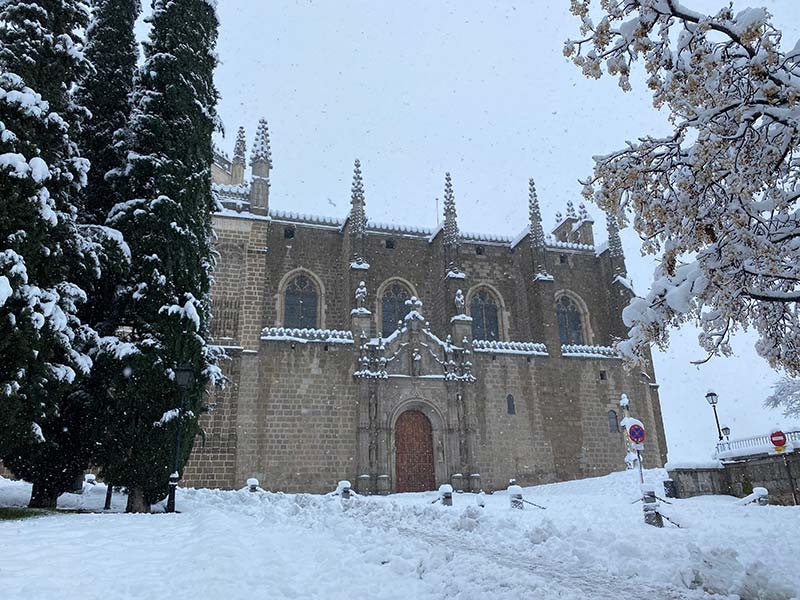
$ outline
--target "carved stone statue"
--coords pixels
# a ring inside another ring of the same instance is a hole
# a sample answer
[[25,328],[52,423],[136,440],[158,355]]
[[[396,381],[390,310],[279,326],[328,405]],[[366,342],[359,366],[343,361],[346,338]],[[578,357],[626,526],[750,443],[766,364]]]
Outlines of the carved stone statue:
[[355,296],[357,308],[361,309],[364,308],[364,305],[367,294],[367,289],[364,281],[361,281],[355,293]]
[[415,347],[412,354],[411,369],[411,376],[418,376],[421,374],[421,370],[422,356]]
[[455,300],[454,300],[458,315],[462,315],[465,314],[465,301],[463,293],[461,289],[458,289],[455,295]]

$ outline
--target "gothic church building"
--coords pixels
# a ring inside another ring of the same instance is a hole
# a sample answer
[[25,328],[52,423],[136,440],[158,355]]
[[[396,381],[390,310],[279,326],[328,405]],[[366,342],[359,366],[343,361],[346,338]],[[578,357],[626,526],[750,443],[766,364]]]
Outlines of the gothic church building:
[[625,468],[626,444],[619,423],[620,394],[630,397],[630,411],[648,428],[644,466],[663,466],[667,453],[656,380],[652,369],[627,371],[611,344],[627,333],[619,315],[631,296],[616,222],[607,220],[609,243],[595,247],[592,220],[582,206],[577,213],[570,202],[549,236],[543,230],[536,191],[530,181],[528,226],[516,237],[462,233],[457,224],[456,198],[449,174],[444,177],[444,221],[436,229],[369,222],[359,161],[355,161],[349,214],[343,219],[301,215],[269,206],[271,159],[267,123],[261,121],[252,150],[249,181],[245,180],[245,134],[240,128],[232,159],[218,151],[213,167],[214,187],[222,207],[213,218],[219,255],[213,290],[213,338],[230,356],[223,366],[230,384],[211,397],[215,409],[203,418],[205,442],[198,441],[183,476],[184,485],[237,488],[252,476],[266,489],[293,492],[328,492],[342,479],[349,479],[362,494],[431,490],[446,482],[461,490],[500,489],[512,478],[525,485],[600,475]]

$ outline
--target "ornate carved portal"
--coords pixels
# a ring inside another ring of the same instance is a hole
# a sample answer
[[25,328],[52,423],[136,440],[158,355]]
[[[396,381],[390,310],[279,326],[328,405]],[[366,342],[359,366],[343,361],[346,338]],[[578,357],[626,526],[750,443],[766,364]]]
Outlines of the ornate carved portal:
[[411,492],[431,490],[435,489],[435,480],[432,426],[430,421],[421,411],[409,410],[402,413],[396,421],[395,430],[395,439],[396,455],[395,459],[396,479],[396,492]]

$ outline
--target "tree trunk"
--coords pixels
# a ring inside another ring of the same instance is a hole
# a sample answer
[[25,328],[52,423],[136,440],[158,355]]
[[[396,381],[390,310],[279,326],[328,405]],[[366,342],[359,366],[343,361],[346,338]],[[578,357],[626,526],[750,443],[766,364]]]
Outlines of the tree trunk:
[[34,508],[55,509],[57,505],[57,501],[59,493],[51,488],[40,483],[33,483],[31,498],[29,502],[29,508]]
[[128,489],[128,497],[126,509],[126,513],[150,513],[150,505],[145,502],[143,489],[138,487],[133,487]]

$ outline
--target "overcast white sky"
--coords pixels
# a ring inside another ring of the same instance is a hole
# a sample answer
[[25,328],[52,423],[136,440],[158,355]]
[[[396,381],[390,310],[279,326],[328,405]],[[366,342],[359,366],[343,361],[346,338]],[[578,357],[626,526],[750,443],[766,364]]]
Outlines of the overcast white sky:
[[[454,0],[388,2],[369,0],[284,1],[220,0],[218,10],[221,23],[217,84],[222,97],[219,110],[228,132],[220,144],[230,152],[238,125],[246,126],[251,144],[258,118],[269,119],[274,163],[270,205],[280,209],[344,217],[347,211],[353,158],[362,159],[369,219],[432,226],[436,224],[435,197],[441,196],[445,170],[452,172],[461,230],[515,235],[527,222],[527,178],[536,180],[547,226],[568,199],[579,200],[578,178],[591,173],[592,155],[610,152],[642,134],[666,131],[666,117],[655,112],[642,85],[625,95],[612,79],[588,80],[561,55],[564,39],[577,36],[577,21],[568,14],[569,0],[503,2]],[[720,418],[739,436],[760,433],[781,419],[779,412],[767,413],[760,404],[777,376],[752,350],[753,339],[744,335],[736,345],[736,358],[719,358],[699,368],[689,362],[702,356],[694,331],[676,332],[670,350],[655,357],[671,460],[709,458],[716,436],[713,415],[703,396],[710,386],[720,395]],[[796,0],[751,0],[734,6],[766,5],[785,34],[784,45],[794,46],[800,25]],[[640,292],[649,284],[653,260],[640,257],[638,239],[633,231],[622,232],[630,271]],[[723,0],[685,0],[691,8],[708,11],[723,6]],[[598,238],[605,239],[603,220],[594,206]]]

